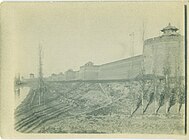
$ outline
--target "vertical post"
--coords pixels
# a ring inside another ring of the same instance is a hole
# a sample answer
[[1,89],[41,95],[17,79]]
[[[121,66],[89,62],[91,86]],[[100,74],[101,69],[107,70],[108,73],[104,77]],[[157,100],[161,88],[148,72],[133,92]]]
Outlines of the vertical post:
[[[132,57],[134,57],[134,31],[132,34],[132,51],[131,54],[132,52]],[[130,79],[133,79],[133,58],[132,60],[132,69],[131,67],[132,71],[132,75],[131,73],[132,78]],[[136,101],[136,95],[134,91],[134,104]],[[134,109],[133,110],[134,112]]]
[[[157,98],[156,100],[157,94],[158,94],[160,89],[161,89],[161,85],[162,83],[161,79],[157,78],[157,75],[156,78],[156,87],[154,93],[154,110],[156,115],[156,110],[157,106],[158,102],[157,104]],[[157,86],[157,80],[159,82],[159,86]]]
[[152,62],[153,68],[152,66],[153,70],[152,68],[153,72],[153,80],[152,80],[154,95],[154,110],[156,114],[156,107],[157,105],[156,100],[155,96],[156,98],[156,92],[157,94],[156,90],[157,92],[157,83],[156,83],[157,81],[156,72],[157,74],[156,67],[157,69],[156,65],[155,60],[156,62],[156,57],[157,53],[156,52],[156,48],[153,47],[152,50],[153,48],[152,52],[153,50],[153,56],[154,56],[152,61],[154,62]]
[[[165,92],[167,92],[164,94],[167,94],[168,90],[168,77],[166,73],[165,80],[165,87],[166,85],[165,90],[166,88]],[[166,100],[165,101],[165,112],[167,115],[167,110],[168,106]]]
[[[134,55],[134,32],[133,32],[130,34],[129,35],[131,38],[132,45],[131,52],[131,57],[135,56]],[[131,68],[130,75],[130,79],[132,79],[133,75],[133,59],[131,62]]]
[[142,113],[143,115],[144,108],[143,103],[144,105],[144,98],[143,100],[145,88],[146,83],[145,85],[144,72],[144,67],[142,65],[142,78],[141,83],[142,81],[141,87],[142,85],[141,89],[142,87],[142,98],[141,96],[142,102]]
[[[143,115],[144,107],[144,98],[143,100],[144,95],[145,85],[145,81],[144,77],[145,73],[143,72],[145,72],[144,65],[144,59],[143,57],[142,66],[142,81],[143,79],[142,83],[143,81],[142,88],[142,113]],[[144,40],[145,32],[144,25],[144,21],[143,23],[142,36],[143,50],[143,55],[144,53]]]
[[157,82],[156,84],[157,81],[155,71],[154,72],[154,82],[153,80],[154,88],[153,86],[154,90],[154,107],[155,109],[154,110],[156,111],[156,107],[157,105],[156,100],[155,96],[156,98],[157,88]]
[[[171,72],[170,71],[170,67],[169,62],[165,65],[167,65],[165,68],[165,97],[166,95],[165,101],[166,111],[165,111],[167,115],[168,103],[166,100],[166,99],[170,91],[170,83],[169,79],[170,81],[170,76]],[[168,57],[167,60],[169,60]]]
[[42,66],[42,48],[40,44],[39,45],[39,105],[41,105],[41,98],[43,91],[43,79]]
[[156,114],[156,105],[157,107],[156,97],[155,99],[157,92],[157,75],[156,77],[157,72],[156,67],[157,69],[156,64],[155,62],[157,60],[155,59],[157,54],[156,50],[157,52],[156,48],[153,48],[153,56],[155,56],[153,60],[153,77],[154,75],[153,79],[153,83],[154,97],[154,106],[155,110],[154,108]]
[[[133,32],[130,34],[128,35],[132,37],[131,41],[132,39],[132,44],[131,53],[131,57],[135,56],[134,55],[134,32]],[[132,80],[133,76],[133,59],[131,62],[131,67],[130,76],[130,80]],[[133,110],[134,107],[133,106],[135,102],[135,97],[136,99],[135,94],[135,92],[132,93],[132,91],[131,94],[134,94],[133,104],[131,110],[131,115],[132,113],[134,109]],[[133,81],[130,82],[131,85],[130,86],[133,84]],[[131,90],[131,86],[130,89]]]

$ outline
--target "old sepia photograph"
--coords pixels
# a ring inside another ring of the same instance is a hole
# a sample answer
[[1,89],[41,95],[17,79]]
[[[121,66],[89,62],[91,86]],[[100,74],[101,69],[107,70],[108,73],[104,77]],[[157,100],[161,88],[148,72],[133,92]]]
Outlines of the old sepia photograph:
[[[10,105],[13,111],[12,115],[1,114],[2,118],[11,118],[14,133],[25,134],[100,134],[143,134],[174,135],[185,136],[187,133],[187,125],[186,82],[187,78],[186,71],[187,58],[186,47],[186,19],[187,5],[181,2],[96,2],[7,2],[1,4],[1,70],[1,100],[2,104],[8,104],[1,110],[8,113]],[[12,79],[8,80],[9,75]],[[1,120],[2,124],[6,122]]]

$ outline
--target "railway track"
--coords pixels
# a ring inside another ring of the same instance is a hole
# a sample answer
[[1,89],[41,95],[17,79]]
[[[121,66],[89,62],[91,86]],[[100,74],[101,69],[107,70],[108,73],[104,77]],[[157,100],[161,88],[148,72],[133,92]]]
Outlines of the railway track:
[[[15,124],[15,128],[17,131],[29,133],[29,132],[33,132],[34,130],[38,128],[44,123],[52,119],[57,117],[62,114],[66,115],[64,116],[66,117],[70,116],[75,116],[87,114],[98,110],[108,106],[118,101],[122,98],[124,98],[124,96],[123,96],[116,100],[108,102],[103,105],[92,110],[87,111],[83,110],[83,111],[79,113],[75,112],[80,104],[76,102],[81,98],[83,94],[86,94],[89,90],[98,90],[100,91],[107,96],[107,94],[105,90],[103,89],[102,85],[95,83],[97,84],[88,84],[86,85],[82,83],[80,83],[73,88],[67,92],[63,94],[62,94],[58,92],[56,93],[59,94],[56,98],[51,100],[47,105],[43,105],[31,108],[29,109],[31,110],[24,110],[15,115],[18,118]],[[65,101],[72,102],[72,104],[65,104]],[[58,100],[62,98],[64,99],[63,102],[60,100]],[[70,96],[63,96],[66,95],[72,95]]]
[[[17,118],[19,118],[19,116],[24,114],[24,116],[15,123],[15,128],[17,131],[24,132],[29,132],[36,128],[40,125],[49,120],[60,115],[61,114],[66,112],[71,109],[73,109],[73,106],[63,104],[62,102],[58,102],[57,100],[60,96],[55,99],[53,99],[53,101],[48,103],[48,106],[44,107],[44,105],[39,107],[35,107],[39,109],[38,111],[34,111],[34,109],[21,112],[20,112],[17,114],[16,115]],[[76,90],[84,85],[85,84],[80,84],[78,85],[67,92],[68,93],[70,93]],[[80,96],[78,91],[77,95],[78,93],[77,97],[76,95],[70,97],[69,99],[71,99],[75,102]],[[53,104],[54,101],[57,104]],[[92,85],[91,83],[90,87]],[[75,97],[74,98],[74,99],[71,98]],[[26,114],[28,115],[25,115]]]
[[48,121],[48,120],[53,118],[56,117],[69,109],[69,106],[64,107],[66,106],[63,107],[59,109],[53,110],[55,111],[51,110],[47,110],[44,112],[40,112],[29,118],[24,120],[23,122],[22,120],[22,123],[17,124],[15,128],[17,131],[24,132],[28,132],[36,128],[37,127],[42,123]]
[[[45,104],[39,105],[41,106],[32,105],[32,104],[28,99],[32,98],[30,97],[35,93],[32,93],[28,95],[26,100],[23,101],[20,108],[17,108],[15,112],[15,117],[19,117],[21,115],[29,113],[27,112],[35,111],[36,108],[39,108],[37,109],[41,108],[42,110],[46,108],[47,106]],[[63,93],[55,92],[59,95],[58,96],[54,98],[46,99],[46,101],[47,101],[49,105],[54,101],[60,98],[60,95],[61,97]],[[66,94],[78,89],[79,87],[83,85],[83,83],[80,83],[73,88],[65,93]],[[27,103],[30,102],[29,104]]]

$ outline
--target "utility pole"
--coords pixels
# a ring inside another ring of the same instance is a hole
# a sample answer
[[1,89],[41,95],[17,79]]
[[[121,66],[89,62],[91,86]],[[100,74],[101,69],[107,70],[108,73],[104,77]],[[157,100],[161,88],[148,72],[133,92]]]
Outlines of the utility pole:
[[[142,67],[142,83],[143,81],[142,88],[142,113],[143,115],[144,108],[143,104],[144,106],[144,98],[143,100],[144,95],[145,85],[144,73],[145,75],[144,71],[145,73],[144,64],[144,58],[143,56]],[[142,36],[143,50],[143,55],[144,53],[144,38],[145,32],[144,25],[144,21],[143,24]]]
[[[135,56],[134,55],[134,32],[133,32],[130,34],[129,35],[131,38],[132,44],[131,53],[131,57]],[[131,79],[130,77],[131,81],[133,77],[132,78],[133,74],[132,76],[133,70],[133,61],[132,59],[131,65],[131,69],[130,73]],[[132,104],[131,115],[134,109],[134,106],[133,108],[134,102],[135,104],[135,100],[136,96],[135,98],[135,92],[133,92],[134,95],[133,105]],[[134,82],[129,83],[132,85],[133,83]],[[131,94],[132,94],[133,93],[131,93]]]
[[[134,55],[134,32],[133,32],[130,34],[129,35],[131,38],[132,44],[131,53],[131,57],[135,56]],[[133,61],[132,59],[131,66],[131,73],[133,73]],[[132,77],[132,74],[129,75]]]
[[45,95],[44,94],[44,90],[43,92],[44,88],[43,76],[42,69],[42,64],[43,66],[42,61],[42,47],[40,43],[39,46],[39,77],[38,78],[39,82],[38,80],[39,84],[39,105],[41,105],[41,96]]
[[164,87],[165,91],[165,109],[166,109],[165,113],[167,114],[168,105],[167,98],[169,94],[170,90],[170,78],[171,70],[169,60],[169,56],[167,56],[167,61],[165,65],[165,74],[164,72],[165,78],[165,89]]
[[142,94],[142,98],[141,96],[142,100],[142,113],[143,115],[144,107],[144,98],[143,100],[144,95],[146,82],[145,83],[144,73],[145,71],[143,65],[142,66],[141,72],[142,78],[141,76],[142,79],[141,80],[142,84],[141,82]]
[[157,101],[156,103],[157,86],[157,81],[156,68],[156,62],[155,64],[156,59],[155,61],[157,53],[156,50],[157,49],[153,47],[153,57],[154,55],[153,62],[153,84],[154,98],[154,110],[156,114]]
[[157,78],[155,68],[153,71],[153,83],[154,97],[154,106],[155,110],[154,108],[156,114],[157,101],[156,103],[156,101],[157,87]]

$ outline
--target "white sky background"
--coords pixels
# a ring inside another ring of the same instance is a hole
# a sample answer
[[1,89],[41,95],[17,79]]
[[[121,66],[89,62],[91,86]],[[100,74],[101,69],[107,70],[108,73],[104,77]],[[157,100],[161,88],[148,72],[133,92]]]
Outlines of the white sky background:
[[17,50],[17,68],[16,73],[19,73],[25,77],[29,77],[29,73],[33,73],[37,74],[38,68],[38,47],[40,41],[43,48],[44,55],[43,62],[43,72],[45,76],[55,73],[64,72],[69,69],[78,70],[80,66],[85,64],[86,62],[91,61],[95,64],[101,64],[117,60],[126,58],[131,56],[132,38],[128,35],[133,32],[135,33],[134,48],[134,55],[142,54],[142,41],[143,21],[145,26],[145,39],[161,35],[160,34],[160,30],[168,25],[169,21],[173,25],[180,29],[181,35],[183,30],[183,7],[177,3],[170,2],[168,3],[153,3],[145,2],[141,3],[115,2],[79,2],[65,2],[59,3],[19,3],[11,5],[6,12],[6,18],[13,22],[9,24],[15,37],[13,45],[15,45]]

